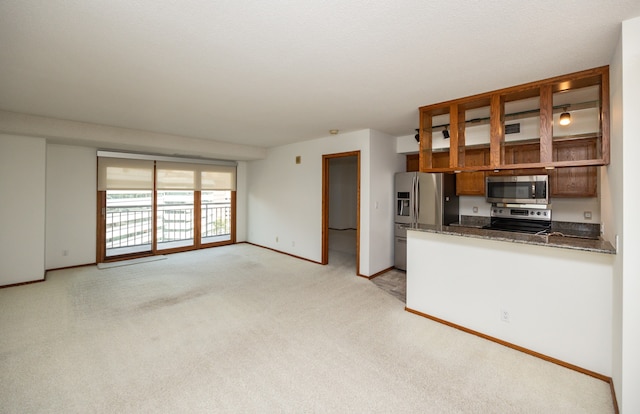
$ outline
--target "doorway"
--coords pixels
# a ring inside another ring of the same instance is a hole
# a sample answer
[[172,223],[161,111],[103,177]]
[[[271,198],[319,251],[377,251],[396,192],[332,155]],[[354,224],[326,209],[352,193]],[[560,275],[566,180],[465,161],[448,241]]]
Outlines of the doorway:
[[360,274],[359,266],[360,204],[360,151],[340,153],[323,155],[323,198],[322,207],[323,213],[322,228],[322,264],[328,264],[333,257],[349,258],[354,257],[356,274]]

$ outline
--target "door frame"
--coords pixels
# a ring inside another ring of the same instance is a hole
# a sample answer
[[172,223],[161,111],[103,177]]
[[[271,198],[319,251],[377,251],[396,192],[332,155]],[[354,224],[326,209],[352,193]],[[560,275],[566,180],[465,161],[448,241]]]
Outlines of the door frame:
[[361,186],[361,151],[354,151],[330,154],[324,154],[322,161],[322,255],[321,264],[326,265],[329,261],[329,204],[330,182],[329,178],[330,160],[337,158],[351,157],[355,156],[357,159],[357,192],[356,196],[357,200],[356,233],[356,274],[360,276],[360,208]]

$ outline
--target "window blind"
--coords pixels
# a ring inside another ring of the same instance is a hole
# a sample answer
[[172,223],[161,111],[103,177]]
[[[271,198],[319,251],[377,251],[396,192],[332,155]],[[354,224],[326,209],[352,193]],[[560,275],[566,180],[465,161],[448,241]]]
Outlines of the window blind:
[[218,165],[183,163],[156,161],[156,188],[163,190],[235,190],[235,175],[236,167]]
[[[183,159],[173,157],[111,152],[107,151],[98,151],[98,190],[154,190],[154,178],[157,189],[166,190],[236,190],[236,162],[226,161]],[[154,165],[157,172],[154,177]]]
[[153,174],[154,162],[149,160],[144,160],[113,158],[98,157],[98,191],[115,190],[153,190],[154,186],[154,178]]

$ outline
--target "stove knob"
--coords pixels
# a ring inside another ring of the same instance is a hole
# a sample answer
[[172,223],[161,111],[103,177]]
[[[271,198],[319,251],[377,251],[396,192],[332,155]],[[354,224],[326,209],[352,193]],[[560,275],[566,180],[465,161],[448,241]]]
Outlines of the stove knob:
[[539,212],[537,212],[538,217],[541,213]]
[[501,209],[500,208],[499,213],[502,213],[504,211]]

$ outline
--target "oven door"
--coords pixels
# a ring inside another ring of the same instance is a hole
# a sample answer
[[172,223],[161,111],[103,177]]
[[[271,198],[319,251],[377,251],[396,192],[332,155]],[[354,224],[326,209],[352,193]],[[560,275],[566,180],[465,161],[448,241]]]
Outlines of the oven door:
[[546,220],[514,219],[516,218],[492,218],[490,225],[483,227],[486,229],[533,234],[547,234],[551,228],[551,223]]

